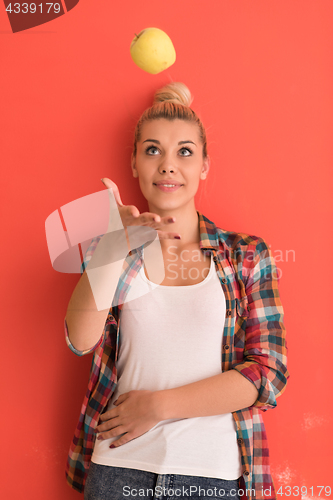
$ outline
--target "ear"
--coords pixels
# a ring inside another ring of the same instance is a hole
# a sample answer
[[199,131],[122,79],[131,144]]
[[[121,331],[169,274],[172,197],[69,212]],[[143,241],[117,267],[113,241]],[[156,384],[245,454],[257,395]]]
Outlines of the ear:
[[132,169],[133,177],[138,177],[138,173],[136,168],[135,165],[135,158],[133,154],[133,153],[132,151],[131,160],[131,167]]
[[210,168],[210,158],[207,154],[207,156],[203,163],[202,170],[200,175],[200,179],[206,179],[207,176]]

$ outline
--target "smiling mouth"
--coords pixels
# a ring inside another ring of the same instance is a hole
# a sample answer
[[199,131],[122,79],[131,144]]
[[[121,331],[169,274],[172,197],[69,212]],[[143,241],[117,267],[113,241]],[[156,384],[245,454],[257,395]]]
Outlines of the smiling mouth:
[[157,184],[153,183],[153,185],[157,187],[162,191],[166,193],[169,192],[173,192],[177,190],[184,185],[178,184],[175,185],[171,184]]
[[180,187],[184,185],[181,184],[173,184],[171,183],[167,184],[169,183],[163,184],[157,184],[153,183],[153,185],[160,187],[158,186],[169,187]]

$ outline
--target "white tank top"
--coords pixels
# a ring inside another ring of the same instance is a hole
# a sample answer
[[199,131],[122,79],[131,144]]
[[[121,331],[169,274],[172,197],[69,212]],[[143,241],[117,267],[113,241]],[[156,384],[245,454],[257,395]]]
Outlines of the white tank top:
[[[108,405],[108,410],[114,408],[113,402],[121,395],[132,390],[165,390],[188,384],[221,373],[222,338],[226,314],[225,296],[215,269],[215,264],[211,258],[210,272],[203,282],[187,286],[160,286],[149,281],[142,266],[129,291],[127,300],[120,314],[120,333],[117,366],[117,386]],[[192,418],[162,420],[146,433],[114,449],[108,448],[112,442],[119,439],[120,435],[101,441],[96,439],[91,462],[103,465],[130,468],[162,474],[177,474],[217,478],[231,480],[242,476],[241,455],[237,441],[236,429],[232,413]]]

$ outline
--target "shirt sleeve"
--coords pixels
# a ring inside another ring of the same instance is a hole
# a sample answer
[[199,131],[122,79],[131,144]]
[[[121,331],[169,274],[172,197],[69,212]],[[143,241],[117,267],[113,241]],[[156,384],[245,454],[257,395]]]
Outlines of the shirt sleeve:
[[[81,356],[88,354],[92,352],[103,342],[104,336],[104,331],[98,342],[91,348],[87,350],[81,351],[76,349],[71,342],[69,338],[68,326],[65,318],[64,320],[65,338],[67,345],[71,351],[75,353],[76,355]],[[80,270],[82,276],[100,240],[103,235],[99,235],[91,240],[91,242],[85,254]]]
[[287,367],[287,347],[285,335],[286,331],[284,323],[284,312],[279,295],[277,270],[271,251],[264,239],[259,238],[254,253],[251,267],[245,287],[248,303],[249,316],[246,321],[245,332],[244,358],[242,362],[232,367],[238,371],[254,384],[259,392],[258,397],[253,406],[258,407],[264,411],[277,406],[276,398],[284,392],[289,374]]
[[71,342],[69,338],[68,329],[68,328],[66,320],[65,318],[64,321],[65,337],[67,345],[71,351],[75,353],[76,355],[81,356],[88,354],[92,352],[102,343],[103,339],[103,334],[95,346],[87,350],[81,351],[76,349]]

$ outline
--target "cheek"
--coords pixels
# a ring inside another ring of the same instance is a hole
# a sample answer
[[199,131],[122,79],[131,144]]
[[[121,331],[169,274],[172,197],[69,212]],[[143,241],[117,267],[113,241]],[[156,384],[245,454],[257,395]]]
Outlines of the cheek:
[[139,185],[141,192],[144,192],[146,189],[146,185],[144,180],[139,176]]
[[187,185],[192,189],[196,189],[199,185],[200,180],[199,175],[196,174],[196,175],[189,179],[188,180]]
[[141,192],[146,200],[147,199],[151,197],[152,197],[156,190],[152,183],[152,180],[145,178],[140,178],[139,176],[139,185]]

